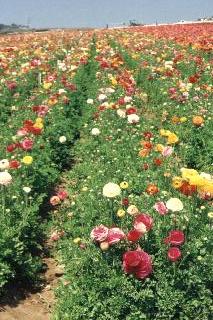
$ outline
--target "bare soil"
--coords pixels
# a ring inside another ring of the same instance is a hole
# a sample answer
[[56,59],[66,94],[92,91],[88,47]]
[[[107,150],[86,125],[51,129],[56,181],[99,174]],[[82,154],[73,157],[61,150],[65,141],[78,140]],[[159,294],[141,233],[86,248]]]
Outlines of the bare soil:
[[61,275],[63,275],[63,268],[57,264],[57,262],[52,258],[43,258],[44,265],[45,263],[47,267],[44,276],[44,282],[42,288],[36,289],[30,291],[25,288],[21,288],[20,285],[14,286],[10,289],[8,294],[0,302],[0,320],[51,320],[51,311],[55,301],[54,290]]

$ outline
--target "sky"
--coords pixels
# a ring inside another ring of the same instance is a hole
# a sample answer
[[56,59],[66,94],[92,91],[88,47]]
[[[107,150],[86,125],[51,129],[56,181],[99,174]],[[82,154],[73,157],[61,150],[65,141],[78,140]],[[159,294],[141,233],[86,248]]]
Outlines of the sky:
[[59,27],[57,28],[68,27],[104,27],[108,24],[110,26],[115,26],[116,24],[127,23],[131,20],[135,20],[138,22],[147,24],[151,23],[174,22],[181,20],[195,20],[199,18],[213,15],[213,0],[75,0],[0,0],[0,23],[9,24],[13,23],[20,24],[28,24],[32,27],[36,28]]

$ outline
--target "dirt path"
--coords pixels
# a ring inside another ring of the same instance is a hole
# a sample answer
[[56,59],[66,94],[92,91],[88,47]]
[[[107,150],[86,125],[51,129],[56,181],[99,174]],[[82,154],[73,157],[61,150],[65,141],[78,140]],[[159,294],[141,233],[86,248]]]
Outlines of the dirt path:
[[54,293],[54,289],[56,286],[59,279],[63,274],[63,268],[57,265],[57,262],[52,258],[44,258],[43,262],[48,266],[44,275],[45,278],[44,285],[39,291],[29,292],[22,288],[12,288],[11,293],[7,297],[0,301],[0,320],[51,320],[51,310],[55,300]]

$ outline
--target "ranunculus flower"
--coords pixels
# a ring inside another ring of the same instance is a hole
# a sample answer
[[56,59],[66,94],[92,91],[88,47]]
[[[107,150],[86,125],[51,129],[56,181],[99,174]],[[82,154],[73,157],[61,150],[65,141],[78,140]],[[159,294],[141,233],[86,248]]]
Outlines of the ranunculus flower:
[[174,149],[170,146],[167,146],[163,148],[162,153],[163,156],[166,157],[170,156],[173,152]]
[[100,130],[98,128],[94,128],[91,130],[91,134],[94,136],[98,136],[100,134]]
[[17,148],[17,144],[11,144],[6,147],[7,152],[12,152]]
[[180,249],[176,247],[173,247],[169,248],[169,249],[167,253],[167,256],[170,261],[175,262],[180,259],[182,254],[181,253]]
[[59,142],[63,144],[64,143],[66,142],[67,138],[64,136],[60,136],[59,138]]
[[137,230],[135,229],[131,230],[130,230],[127,235],[127,237],[128,241],[135,242],[139,240],[142,236],[143,234]]
[[168,212],[168,208],[166,206],[164,202],[160,201],[156,203],[155,202],[154,208],[156,211],[162,215],[164,215]]
[[129,251],[123,254],[123,266],[124,272],[128,273],[129,274],[133,274],[136,278],[141,279],[143,279],[147,277],[151,274],[152,270],[152,264],[151,257],[145,252],[141,250],[137,250],[133,251]]
[[20,166],[20,162],[17,160],[10,160],[9,165],[10,168],[13,169],[18,169]]
[[126,116],[126,112],[124,110],[120,109],[117,110],[117,115],[121,118],[125,118]]
[[1,160],[0,161],[0,170],[5,170],[9,168],[9,161],[7,159],[3,159]]
[[108,236],[107,234],[106,242],[110,243],[108,244],[111,245],[112,245],[116,243],[125,238],[125,234],[124,233],[120,228],[115,227],[110,229],[109,228]]
[[61,200],[65,200],[68,196],[68,195],[67,191],[63,190],[61,192],[60,190],[57,194],[57,195],[60,199]]
[[184,233],[180,230],[172,230],[171,232],[170,230],[168,237],[164,239],[164,242],[167,244],[178,246],[183,244],[185,240],[185,238]]
[[103,194],[104,196],[109,198],[113,198],[119,195],[120,195],[121,191],[121,190],[118,184],[113,183],[109,182],[111,183],[107,183],[103,188]]
[[127,116],[128,122],[128,123],[133,124],[135,124],[139,122],[140,118],[137,114],[131,114]]
[[0,185],[7,186],[12,182],[12,176],[6,171],[4,172],[0,172]]
[[130,205],[127,209],[127,213],[131,215],[135,215],[139,213],[139,212],[138,208],[134,205]]
[[106,226],[102,225],[98,225],[100,226],[96,226],[91,232],[90,236],[93,241],[101,242],[105,241],[108,235],[109,231],[109,230]]
[[166,207],[173,212],[177,212],[182,210],[183,208],[183,204],[180,199],[176,198],[170,198],[166,203]]
[[28,151],[28,150],[32,150],[33,145],[33,141],[30,139],[27,138],[23,140],[20,145],[22,149]]
[[57,196],[52,196],[50,199],[50,201],[51,205],[55,206],[59,204],[61,201],[59,197]]
[[150,231],[148,230],[152,229],[153,225],[153,221],[152,217],[146,214],[142,214],[144,213],[137,215],[134,221],[134,229],[138,230],[140,232],[144,233],[144,225],[145,227],[145,232]]

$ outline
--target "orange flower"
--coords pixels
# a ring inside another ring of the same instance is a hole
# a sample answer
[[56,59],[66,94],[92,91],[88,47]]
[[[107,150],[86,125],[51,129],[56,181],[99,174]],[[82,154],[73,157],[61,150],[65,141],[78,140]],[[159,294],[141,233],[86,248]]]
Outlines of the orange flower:
[[202,116],[194,116],[192,120],[192,121],[194,125],[199,127],[200,126],[204,123],[204,120]]
[[171,120],[173,124],[179,124],[181,122],[179,117],[175,116],[173,116]]
[[146,189],[146,191],[149,195],[153,195],[159,192],[159,188],[154,184],[149,184]]
[[147,157],[149,155],[150,151],[150,149],[141,149],[139,152],[139,156],[142,157]]

